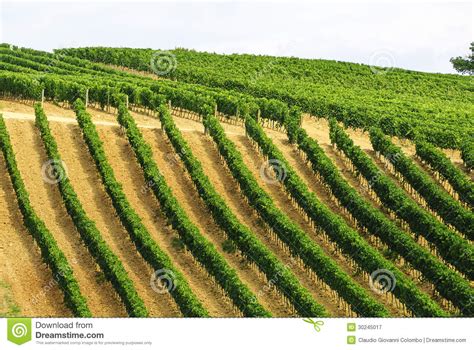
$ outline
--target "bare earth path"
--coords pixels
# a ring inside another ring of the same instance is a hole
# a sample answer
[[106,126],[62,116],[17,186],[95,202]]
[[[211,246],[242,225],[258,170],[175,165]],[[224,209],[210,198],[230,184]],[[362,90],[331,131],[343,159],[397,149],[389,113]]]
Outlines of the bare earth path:
[[87,214],[96,224],[104,239],[123,264],[134,284],[137,291],[144,301],[151,317],[164,317],[180,315],[177,307],[169,294],[158,294],[151,288],[150,281],[153,271],[138,253],[128,234],[122,225],[103,186],[93,160],[90,155],[87,147],[82,138],[81,130],[76,124],[50,123],[51,129],[58,145],[59,151],[68,169],[69,178]]
[[[10,101],[0,100],[0,113],[4,114],[23,177],[32,198],[33,206],[51,231],[69,260],[94,316],[125,316],[125,310],[110,284],[104,281],[93,260],[83,245],[65,209],[56,185],[50,185],[42,180],[41,166],[47,160],[41,140],[33,124],[34,112],[32,106]],[[138,253],[118,218],[102,183],[84,142],[73,111],[46,102],[44,107],[54,135],[69,172],[69,177],[87,213],[96,223],[104,238],[123,263],[152,316],[165,317],[180,316],[179,309],[169,295],[155,293],[150,286],[151,269]],[[109,160],[130,202],[155,240],[184,275],[193,290],[212,316],[232,317],[239,314],[206,273],[194,262],[191,255],[177,246],[177,235],[169,229],[154,196],[146,188],[141,170],[126,139],[120,132],[114,114],[88,108],[97,127]],[[41,261],[37,247],[23,225],[6,169],[0,156],[0,261],[0,282],[11,286],[11,293],[24,315],[62,316],[71,314],[59,301],[63,296],[56,286],[35,304],[31,303],[32,294],[40,291],[51,280],[51,273]],[[204,236],[211,241],[244,283],[256,294],[260,294],[259,300],[275,317],[292,315],[291,309],[273,292],[259,293],[266,288],[265,278],[249,266],[248,262],[238,252],[234,254],[223,252],[225,235],[215,223],[171,146],[159,129],[161,125],[157,119],[135,111],[133,115],[147,140],[152,146],[157,164],[180,203]],[[211,140],[203,134],[202,123],[182,118],[175,118],[175,122],[182,132],[212,183],[241,222],[248,226],[261,241],[274,252],[283,263],[289,263],[291,258],[288,252],[269,236],[262,223],[239,193],[237,184],[223,164]],[[260,175],[260,168],[264,160],[245,135],[242,126],[222,124],[227,135],[236,145],[260,186],[268,192],[277,206],[305,231],[341,268],[371,294],[368,282],[307,223],[304,215],[294,207],[288,196],[280,186],[263,181]],[[286,140],[286,134],[266,129],[268,134],[312,191],[337,214],[344,216],[330,198],[327,189],[317,183],[313,173],[303,162],[301,157]],[[327,120],[304,116],[303,126],[311,137],[315,138],[352,186],[367,199],[380,208],[362,189],[358,179],[352,174],[330,144]],[[333,316],[344,316],[344,312],[332,298],[330,290],[320,289],[302,268],[295,264],[291,268],[299,280]],[[350,137],[383,169],[379,161],[375,159],[368,135],[358,130],[349,130]],[[374,295],[388,307],[393,316],[403,316],[402,310],[386,298]],[[410,143],[394,139],[411,158],[415,147]],[[462,167],[459,152],[445,151],[456,165]],[[21,257],[21,263],[16,263],[17,257]]]
[[[175,161],[170,161],[175,154],[173,148],[159,131],[142,129],[142,131],[146,140],[152,147],[154,154],[154,158],[158,165],[168,184],[172,189],[179,202],[191,219],[198,227],[203,235],[213,243],[218,251],[223,255],[231,267],[235,269],[242,282],[244,282],[256,295],[264,288],[266,284],[265,280],[248,265],[245,259],[237,254],[230,254],[223,251],[222,245],[226,239],[223,233],[215,223],[211,215],[202,201],[194,187],[191,180],[187,175],[182,165]],[[282,301],[270,293],[269,295],[263,294],[259,300],[263,306],[275,316],[283,316],[291,314],[290,311]]]
[[33,123],[29,121],[6,120],[10,133],[19,168],[21,172],[33,206],[57,241],[72,267],[83,294],[86,298],[92,313],[97,316],[125,316],[123,307],[109,283],[104,283],[99,280],[98,270],[95,263],[86,248],[83,244],[77,231],[65,208],[60,194],[57,185],[44,181],[42,170],[43,164],[48,160],[40,136]]
[[166,220],[161,213],[159,205],[152,193],[145,184],[143,173],[126,138],[120,134],[120,129],[103,126],[97,128],[104,145],[105,152],[118,180],[122,185],[127,198],[137,213],[142,219],[143,223],[158,244],[168,255],[176,268],[180,270],[193,291],[213,317],[229,317],[236,316],[233,305],[225,300],[224,294],[216,287],[211,279],[203,269],[195,263],[191,255],[182,249],[175,248],[174,243],[179,236],[166,226]]
[[[22,217],[10,179],[3,156],[0,151],[0,283],[0,314],[9,312],[12,303],[19,307],[19,315],[28,317],[35,316],[51,317],[70,316],[71,314],[62,301],[64,296],[56,284],[51,284],[53,277],[51,270],[43,263],[40,250],[36,245],[33,238],[24,226]],[[48,286],[49,292],[44,288]],[[31,300],[35,297],[35,303]]]
[[[364,279],[362,275],[358,274],[355,268],[351,267],[350,263],[333,249],[330,245],[323,240],[321,235],[316,234],[316,232],[306,220],[302,213],[293,206],[291,200],[279,184],[265,182],[260,175],[260,168],[264,163],[264,159],[256,150],[249,140],[245,136],[229,135],[229,137],[236,145],[242,155],[245,162],[252,172],[262,188],[264,188],[271,196],[278,207],[284,212],[295,222],[304,229],[307,234],[325,251],[327,255],[332,257],[335,262],[350,276],[364,288],[370,294],[374,294],[369,286],[369,282]],[[402,315],[402,311],[391,305],[388,300],[379,300],[384,303],[393,315]],[[379,294],[375,297],[380,299]]]
[[311,279],[306,271],[297,264],[292,263],[291,254],[280,247],[278,243],[272,239],[265,229],[263,221],[255,214],[250,206],[239,193],[240,191],[237,183],[228,169],[223,167],[223,163],[211,139],[207,137],[202,133],[194,132],[183,133],[183,135],[191,147],[195,156],[199,159],[203,166],[205,174],[210,178],[212,184],[225,200],[227,204],[238,218],[242,222],[249,227],[264,244],[285,264],[291,267],[292,271],[305,288],[312,294],[315,299],[319,302],[334,316],[345,317],[345,311],[338,308],[336,303],[332,300],[328,299],[328,295],[324,293],[316,283]]

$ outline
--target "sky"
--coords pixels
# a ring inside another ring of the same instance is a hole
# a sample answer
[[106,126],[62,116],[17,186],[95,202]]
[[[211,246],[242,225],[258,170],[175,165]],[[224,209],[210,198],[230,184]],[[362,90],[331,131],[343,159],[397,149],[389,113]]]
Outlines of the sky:
[[428,72],[455,73],[449,60],[452,56],[467,55],[470,43],[473,39],[474,8],[472,2],[426,2],[404,1],[396,3],[386,2],[330,2],[244,1],[185,2],[181,1],[141,1],[103,2],[92,1],[44,2],[6,1],[0,0],[0,41],[20,46],[50,51],[55,48],[88,46],[141,47],[160,49],[169,49],[180,47],[218,53],[245,53],[330,59],[385,66],[392,66]]

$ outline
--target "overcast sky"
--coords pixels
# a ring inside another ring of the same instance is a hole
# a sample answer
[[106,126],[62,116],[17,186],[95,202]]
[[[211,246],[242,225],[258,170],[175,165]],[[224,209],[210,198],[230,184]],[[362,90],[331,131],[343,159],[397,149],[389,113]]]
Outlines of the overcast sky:
[[25,2],[2,2],[0,14],[1,23],[0,41],[37,49],[50,50],[54,48],[88,46],[111,46],[144,47],[167,49],[182,47],[221,53],[249,53],[329,59],[400,67],[423,71],[452,73],[453,69],[449,61],[449,57],[468,54],[469,43],[473,40],[473,2],[453,3],[366,3],[352,4],[330,3],[309,3],[201,2],[197,3],[169,2],[134,2],[116,3],[104,2],[71,3]]

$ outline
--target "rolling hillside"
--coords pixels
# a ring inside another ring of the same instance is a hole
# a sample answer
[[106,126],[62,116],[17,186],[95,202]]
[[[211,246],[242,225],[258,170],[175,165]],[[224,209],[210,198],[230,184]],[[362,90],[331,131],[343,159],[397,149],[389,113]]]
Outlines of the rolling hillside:
[[[470,161],[474,122],[472,78],[394,70],[379,75],[367,66],[328,61],[241,55],[226,56],[183,50],[172,51],[178,65],[158,78],[142,72],[152,72],[153,50],[96,48],[58,50],[53,54],[4,44],[0,48],[0,199],[0,255],[9,268],[0,270],[0,298],[8,299],[0,313],[33,316],[230,317],[435,317],[474,316],[473,178]],[[23,268],[31,280],[10,277]]]

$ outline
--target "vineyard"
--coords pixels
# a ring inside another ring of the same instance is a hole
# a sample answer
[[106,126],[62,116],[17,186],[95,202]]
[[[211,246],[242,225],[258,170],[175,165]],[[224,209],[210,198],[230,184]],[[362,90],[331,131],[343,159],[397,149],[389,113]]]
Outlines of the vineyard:
[[424,73],[394,69],[381,73],[369,66],[331,61],[244,55],[218,55],[180,49],[165,53],[148,49],[87,48],[57,50],[51,53],[4,44],[0,45],[0,259],[0,315],[62,317],[474,317],[474,106],[474,96],[471,77]]

